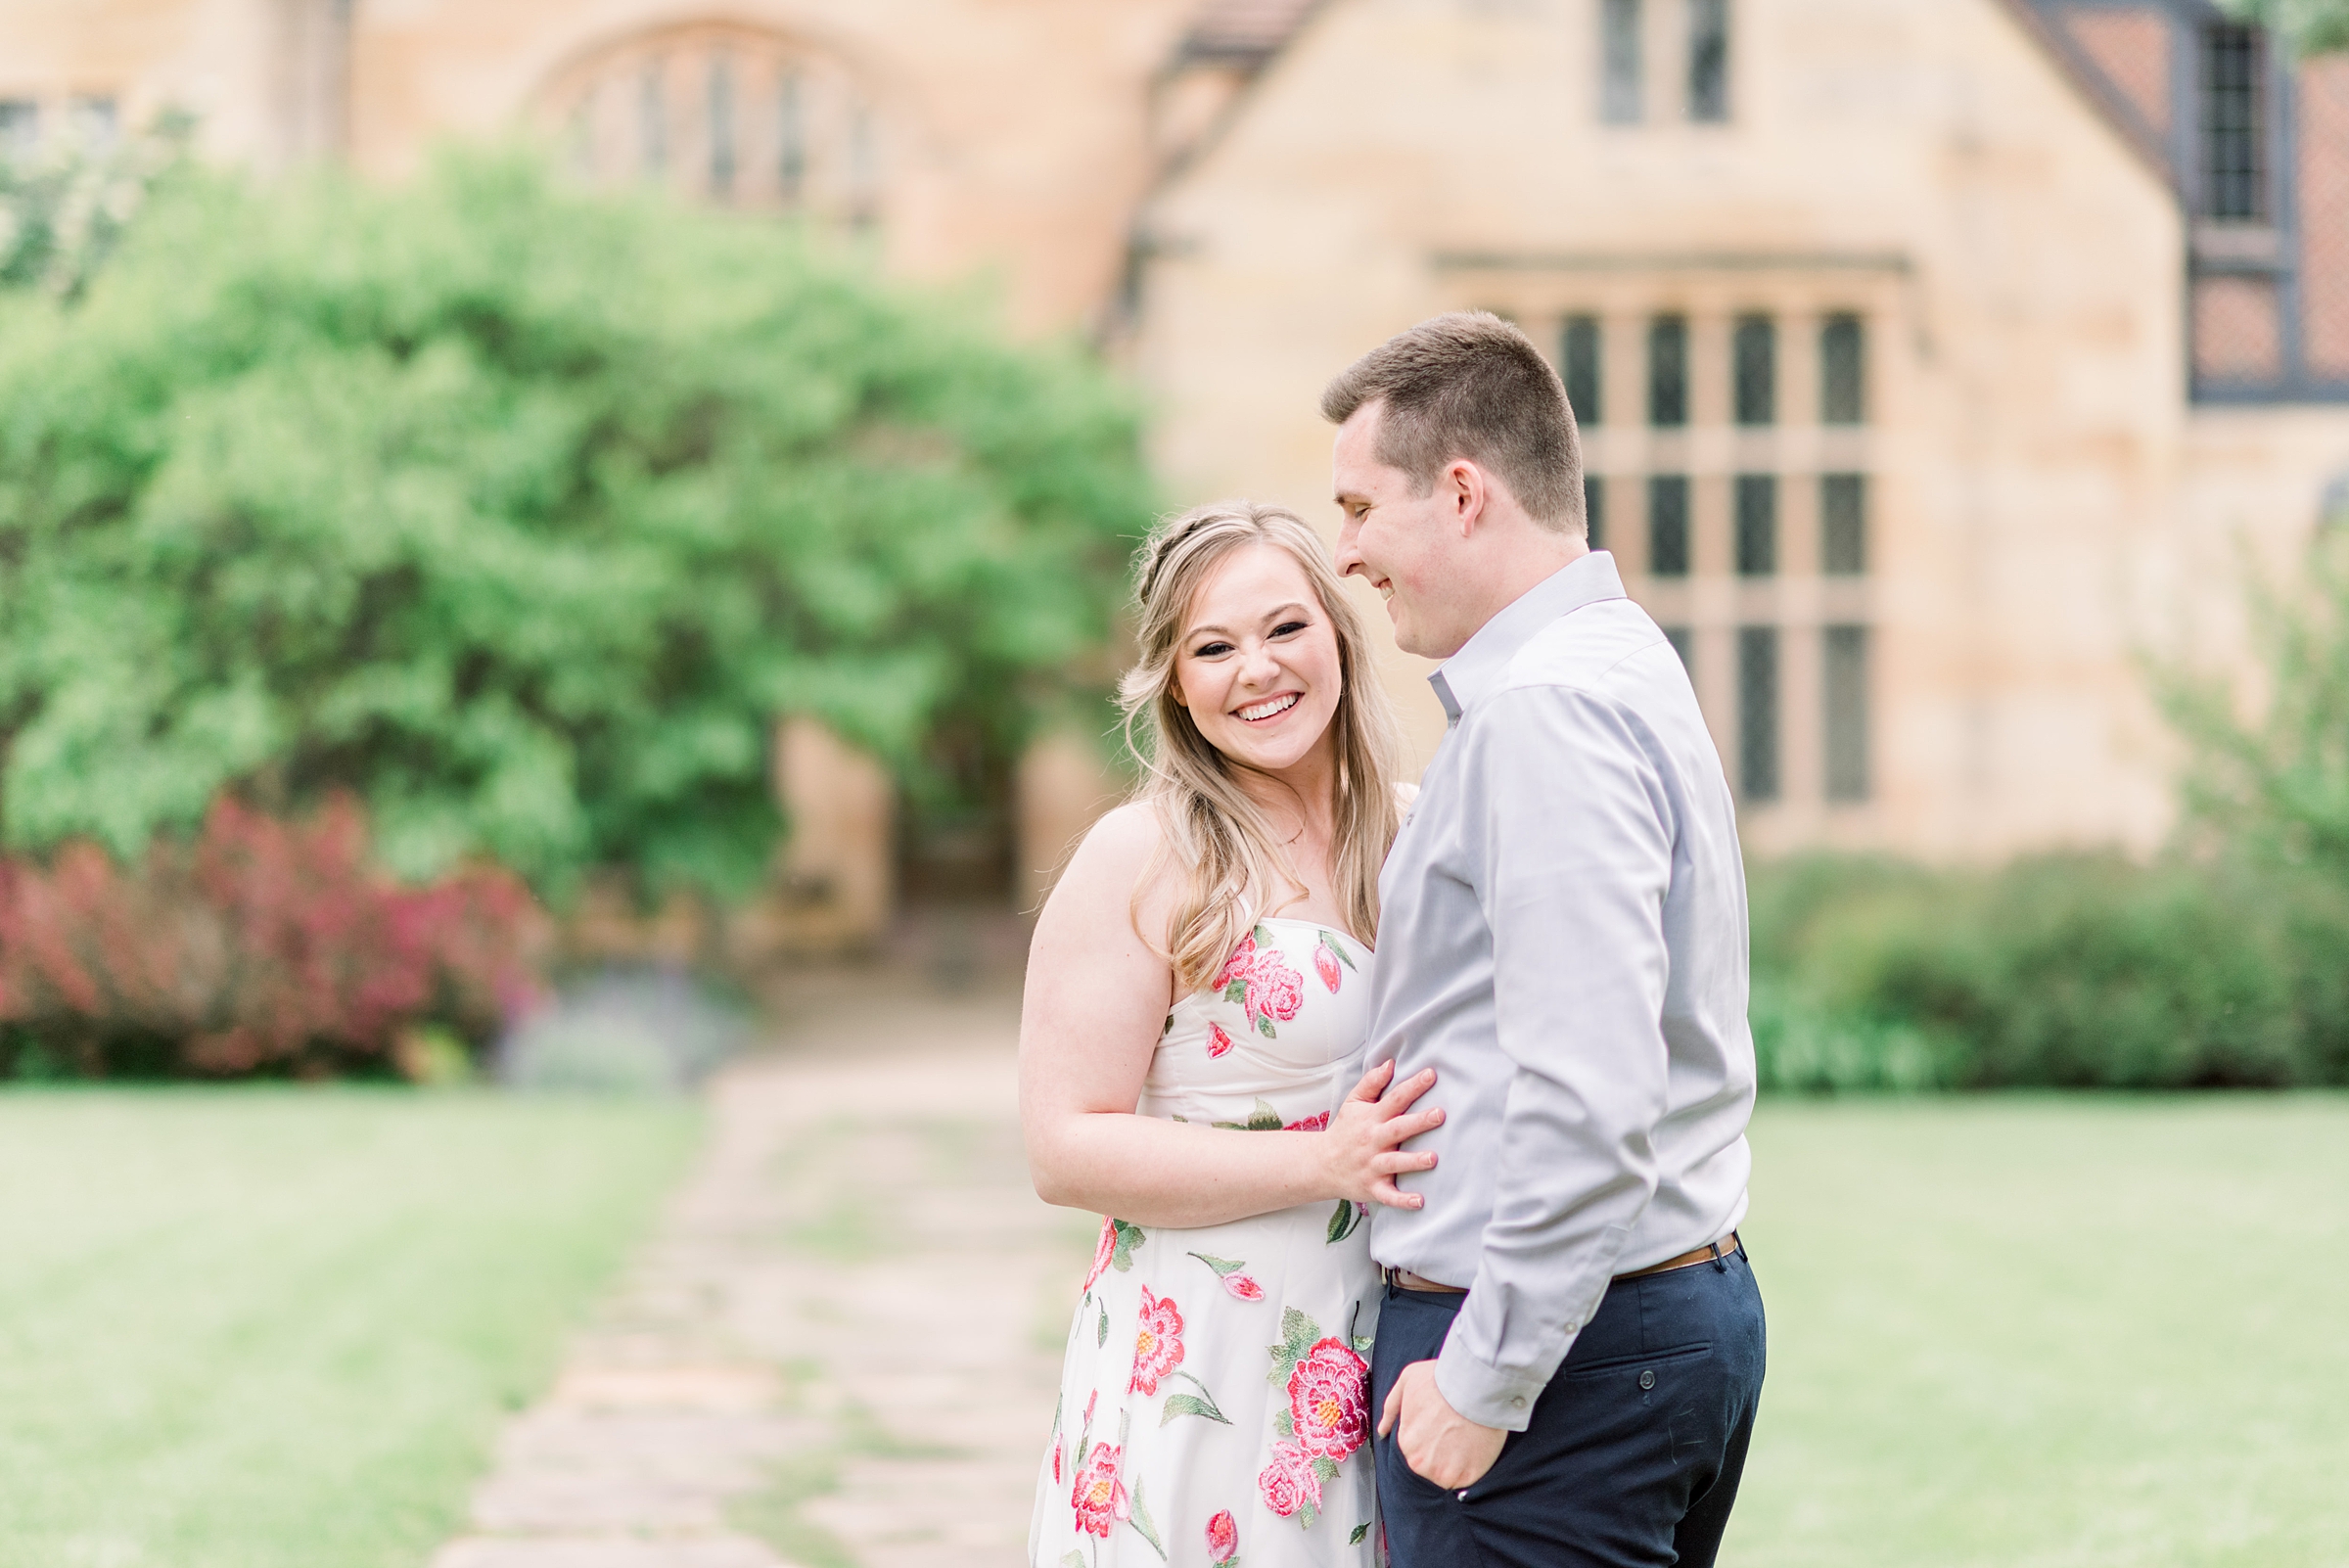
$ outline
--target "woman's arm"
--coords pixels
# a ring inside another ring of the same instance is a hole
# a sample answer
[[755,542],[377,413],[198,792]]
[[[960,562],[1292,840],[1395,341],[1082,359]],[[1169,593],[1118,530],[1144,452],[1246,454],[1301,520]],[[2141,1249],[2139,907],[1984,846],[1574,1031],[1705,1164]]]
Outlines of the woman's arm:
[[[1433,1167],[1433,1153],[1400,1153],[1395,1145],[1441,1123],[1442,1112],[1407,1109],[1434,1080],[1425,1072],[1379,1098],[1391,1066],[1372,1070],[1322,1132],[1237,1131],[1178,1124],[1133,1113],[1173,997],[1172,970],[1136,932],[1131,899],[1158,847],[1158,827],[1149,807],[1131,804],[1109,814],[1088,835],[1042,910],[1032,945],[1021,1028],[1021,1111],[1035,1189],[1048,1202],[1161,1226],[1200,1227],[1335,1196],[1414,1208],[1421,1200],[1395,1187],[1394,1175]],[[1142,918],[1164,919],[1163,900],[1145,900]]]

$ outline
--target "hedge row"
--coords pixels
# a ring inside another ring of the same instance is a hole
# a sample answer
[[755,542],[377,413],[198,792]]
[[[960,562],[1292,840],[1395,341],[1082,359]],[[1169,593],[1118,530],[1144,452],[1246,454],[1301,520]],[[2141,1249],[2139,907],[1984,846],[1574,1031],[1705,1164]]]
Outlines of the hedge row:
[[2108,855],[2028,857],[1992,872],[1932,871],[1892,861],[1817,856],[1752,868],[1755,1040],[1766,1087],[1807,1090],[2028,1086],[2159,1089],[2349,1084],[2349,883],[2324,874],[2186,863],[2140,866]]

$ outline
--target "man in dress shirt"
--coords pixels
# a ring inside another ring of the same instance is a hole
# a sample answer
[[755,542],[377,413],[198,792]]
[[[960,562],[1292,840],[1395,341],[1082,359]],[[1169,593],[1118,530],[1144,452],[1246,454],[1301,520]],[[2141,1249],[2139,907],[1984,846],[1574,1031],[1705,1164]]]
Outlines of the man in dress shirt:
[[1425,1208],[1377,1210],[1370,1244],[1387,1276],[1371,1372],[1381,1513],[1398,1567],[1712,1564],[1736,1492],[1764,1375],[1762,1302],[1734,1229],[1744,1216],[1756,1074],[1747,1018],[1748,951],[1744,882],[1732,800],[1686,673],[1665,633],[1625,593],[1610,555],[1589,550],[1577,435],[1560,381],[1526,335],[1492,315],[1457,312],[1401,334],[1341,374],[1324,394],[1343,524],[1335,563],[1383,593],[1403,650],[1446,661],[1430,680],[1451,723],[1384,870],[1369,1060],[1396,1059],[1398,1079],[1433,1066],[1447,1125],[1422,1140],[1440,1159],[1415,1184]]

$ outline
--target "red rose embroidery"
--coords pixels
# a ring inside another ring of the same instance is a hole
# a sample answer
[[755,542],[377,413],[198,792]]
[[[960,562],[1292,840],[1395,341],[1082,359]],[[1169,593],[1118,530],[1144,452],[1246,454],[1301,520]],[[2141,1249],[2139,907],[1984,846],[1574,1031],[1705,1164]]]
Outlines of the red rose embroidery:
[[1235,980],[1244,981],[1253,964],[1257,950],[1252,934],[1242,938],[1214,979],[1209,989],[1219,992]]
[[1267,1505],[1279,1517],[1292,1517],[1307,1503],[1318,1509],[1321,1499],[1319,1478],[1312,1467],[1311,1456],[1295,1443],[1278,1442],[1273,1445],[1270,1460],[1257,1478],[1260,1492]]
[[1206,1526],[1206,1538],[1211,1560],[1218,1564],[1230,1563],[1237,1550],[1237,1523],[1229,1510],[1222,1510],[1215,1514]]
[[1116,1239],[1115,1223],[1113,1219],[1105,1218],[1097,1244],[1096,1255],[1084,1283],[1083,1290],[1088,1293],[1110,1264],[1114,1255]]
[[1131,1509],[1118,1474],[1122,1458],[1122,1448],[1097,1443],[1084,1466],[1080,1470],[1071,1496],[1078,1529],[1106,1540],[1112,1533],[1115,1524],[1128,1518]]
[[1157,1392],[1159,1381],[1182,1360],[1184,1352],[1181,1340],[1183,1321],[1173,1299],[1156,1297],[1145,1284],[1141,1290],[1141,1304],[1135,1343],[1135,1353],[1129,1390],[1151,1395]]
[[1218,1025],[1211,1023],[1209,1027],[1208,1045],[1208,1054],[1211,1059],[1221,1058],[1232,1049],[1234,1042],[1229,1035]]
[[1342,979],[1342,972],[1338,957],[1324,943],[1314,948],[1313,959],[1316,974],[1327,991],[1334,994],[1339,991]]
[[1251,1014],[1286,1022],[1296,1018],[1302,1003],[1302,976],[1276,951],[1261,952],[1249,975],[1246,1007]]
[[1362,1444],[1366,1435],[1367,1364],[1338,1338],[1320,1339],[1297,1364],[1287,1384],[1296,1440],[1303,1453],[1342,1461]]
[[1222,1284],[1229,1294],[1239,1300],[1252,1302],[1264,1300],[1263,1288],[1251,1277],[1237,1272],[1223,1275]]
[[1063,1449],[1060,1443],[1056,1440],[1054,1444],[1052,1458],[1052,1474],[1056,1485],[1063,1479]]
[[1330,1113],[1324,1112],[1284,1125],[1283,1130],[1291,1130],[1317,1131],[1326,1130],[1330,1120]]

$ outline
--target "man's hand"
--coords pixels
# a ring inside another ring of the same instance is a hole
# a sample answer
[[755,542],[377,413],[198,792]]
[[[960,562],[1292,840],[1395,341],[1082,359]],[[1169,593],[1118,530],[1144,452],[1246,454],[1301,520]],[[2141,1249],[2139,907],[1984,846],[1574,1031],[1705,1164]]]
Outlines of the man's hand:
[[1445,1490],[1464,1490],[1486,1475],[1498,1457],[1507,1435],[1504,1430],[1481,1425],[1458,1414],[1447,1402],[1435,1380],[1435,1360],[1409,1362],[1398,1376],[1383,1407],[1377,1434],[1383,1438],[1400,1424],[1399,1448],[1409,1469]]

